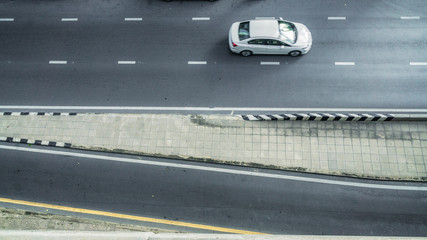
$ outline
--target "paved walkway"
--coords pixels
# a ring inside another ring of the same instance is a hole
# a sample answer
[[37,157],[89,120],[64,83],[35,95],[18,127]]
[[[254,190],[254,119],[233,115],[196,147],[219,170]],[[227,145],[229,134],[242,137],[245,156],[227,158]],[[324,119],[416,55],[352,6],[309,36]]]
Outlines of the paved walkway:
[[262,166],[271,168],[354,176],[384,179],[427,180],[427,122],[353,122],[309,121],[245,121],[236,116],[220,115],[178,115],[156,114],[79,114],[74,116],[34,116],[30,115],[20,116],[0,116],[0,136],[4,141],[7,137],[42,140],[71,143],[73,148],[77,148],[135,153],[153,156],[160,156],[252,166]]

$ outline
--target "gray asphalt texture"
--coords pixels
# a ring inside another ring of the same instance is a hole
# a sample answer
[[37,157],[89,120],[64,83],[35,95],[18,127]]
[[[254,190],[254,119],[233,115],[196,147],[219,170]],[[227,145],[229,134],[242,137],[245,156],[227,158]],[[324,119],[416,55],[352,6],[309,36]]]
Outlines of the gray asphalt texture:
[[[216,2],[178,0],[168,3],[159,0],[63,1],[0,1],[0,18],[14,18],[15,22],[0,22],[0,105],[63,105],[213,107],[312,107],[377,108],[426,108],[427,68],[422,66],[409,66],[409,62],[427,62],[427,6],[424,0],[403,1],[395,0],[328,1],[242,0],[220,0]],[[427,195],[422,192],[363,189],[213,173],[92,160],[0,151],[0,193],[2,197],[175,220],[272,233],[301,234],[425,236],[427,231]],[[283,56],[256,56],[245,58],[229,53],[227,43],[228,29],[233,22],[262,16],[280,16],[290,20],[306,24],[313,33],[313,48],[308,55],[298,58]],[[261,66],[260,61],[280,61],[280,66]],[[327,21],[328,16],[346,16],[347,21]],[[356,66],[335,66],[334,62],[354,61]],[[143,22],[124,22],[125,17],[143,17]],[[67,60],[68,65],[49,65],[49,60]],[[117,65],[118,60],[136,60],[136,65]],[[420,20],[402,21],[399,16],[421,16]],[[79,22],[60,22],[64,17],[77,17]],[[207,61],[208,65],[188,65],[187,61]],[[210,21],[192,21],[191,17],[211,17]]]
[[[423,66],[410,66],[409,62],[427,61],[427,6],[424,0],[405,1],[395,0],[363,0],[359,1],[323,0],[318,1],[252,0],[189,1],[181,0],[168,3],[160,0],[98,1],[4,1],[0,2],[0,18],[13,17],[15,22],[0,22],[0,101],[2,105],[132,106],[217,107],[313,107],[376,108],[426,108],[427,68]],[[255,56],[244,58],[229,52],[227,44],[228,29],[233,22],[261,16],[281,16],[289,20],[306,24],[313,33],[313,47],[307,56],[296,58],[285,56]],[[279,61],[281,66],[261,66],[260,61]],[[346,16],[346,21],[327,21],[328,16]],[[125,17],[143,17],[143,22],[124,22]],[[49,60],[67,60],[68,65],[49,65]],[[117,65],[118,60],[135,60],[136,65]],[[355,62],[356,66],[335,66],[334,62]],[[420,20],[401,20],[400,16],[421,16]],[[79,22],[60,22],[64,17],[77,17]],[[208,65],[188,65],[187,61],[207,61]],[[210,17],[211,21],[191,21],[192,17]]]
[[[0,192],[2,197],[75,207],[189,222],[270,233],[293,234],[360,235],[409,236],[425,236],[427,229],[427,196],[425,192],[368,189],[262,178],[185,169],[103,161],[71,157],[64,158],[53,155],[6,151],[0,151],[0,183]],[[345,182],[351,179],[338,178]],[[198,231],[194,229],[185,229],[189,231]]]

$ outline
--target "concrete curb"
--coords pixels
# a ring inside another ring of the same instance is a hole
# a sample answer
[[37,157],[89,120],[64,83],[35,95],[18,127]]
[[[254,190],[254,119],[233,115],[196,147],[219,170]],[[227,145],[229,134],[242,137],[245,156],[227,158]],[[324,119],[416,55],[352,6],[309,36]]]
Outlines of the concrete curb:
[[23,138],[5,137],[0,137],[0,142],[7,142],[20,143],[34,145],[50,146],[54,147],[71,148],[72,144],[70,143],[59,142],[53,141],[39,140],[35,140]]
[[236,115],[244,120],[249,121],[276,121],[280,120],[307,121],[357,121],[372,122],[395,121],[427,121],[427,114],[401,114],[365,113],[290,113],[286,114],[278,114],[256,115]]
[[[427,121],[427,114],[420,113],[404,114],[371,113],[288,113],[286,114],[276,114],[254,115],[249,114],[243,115],[234,115],[241,119],[249,121],[265,121],[288,120],[315,121],[376,121],[380,122],[385,121]],[[65,112],[0,112],[0,116],[70,116],[74,116],[83,114],[87,113]],[[99,114],[98,112],[93,114]],[[228,114],[223,116],[229,116]]]
[[284,167],[273,165],[267,165],[256,163],[251,163],[232,161],[216,160],[218,159],[206,158],[186,157],[184,156],[174,155],[154,154],[136,151],[121,149],[109,149],[97,147],[93,147],[77,146],[73,145],[72,148],[76,149],[93,151],[98,152],[118,153],[125,154],[129,154],[139,156],[165,158],[198,162],[220,164],[235,166],[251,167],[256,168],[275,170],[279,170],[304,173],[326,175],[334,176],[355,178],[372,180],[395,181],[422,182],[427,182],[427,178],[421,177],[385,177],[372,175],[362,174],[350,173],[335,171],[327,171],[315,169],[306,168],[302,167]]
[[71,113],[53,112],[0,112],[0,117],[1,115],[6,116],[75,116],[79,113]]
[[427,114],[395,114],[394,113],[395,117],[394,121],[427,121]]
[[[22,138],[0,137],[0,141],[18,143],[40,145],[45,146],[67,148],[92,151],[97,152],[101,152],[125,154],[140,156],[151,157],[166,158],[180,160],[199,162],[207,163],[222,164],[234,166],[239,166],[259,168],[264,169],[279,170],[304,173],[325,175],[345,177],[374,180],[395,181],[422,182],[427,182],[427,178],[421,177],[386,177],[364,174],[351,173],[336,171],[329,171],[299,167],[284,167],[280,166],[246,162],[228,161],[221,160],[210,158],[201,158],[176,155],[156,154],[137,151],[122,149],[111,149],[99,147],[91,147],[75,145],[69,143],[65,143],[42,140],[30,140]],[[36,141],[43,143],[44,144],[30,143]]]

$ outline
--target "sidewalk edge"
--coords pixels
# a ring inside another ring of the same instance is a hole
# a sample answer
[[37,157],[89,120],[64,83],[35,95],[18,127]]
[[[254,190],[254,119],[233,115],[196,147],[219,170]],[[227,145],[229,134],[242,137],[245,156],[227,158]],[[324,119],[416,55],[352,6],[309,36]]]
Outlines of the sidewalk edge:
[[229,161],[219,160],[211,158],[203,158],[191,157],[176,155],[155,154],[137,151],[122,149],[110,149],[99,147],[89,147],[74,145],[72,145],[71,148],[76,149],[93,151],[98,152],[117,153],[134,155],[139,156],[151,157],[166,158],[180,160],[199,162],[208,163],[221,164],[235,166],[240,166],[274,170],[281,170],[285,171],[306,173],[315,174],[336,176],[345,177],[365,179],[374,180],[397,181],[422,182],[427,182],[427,178],[419,177],[385,177],[372,175],[351,173],[336,171],[327,171],[307,168],[301,167],[283,167],[272,165],[267,165],[256,163],[249,163],[233,161]]

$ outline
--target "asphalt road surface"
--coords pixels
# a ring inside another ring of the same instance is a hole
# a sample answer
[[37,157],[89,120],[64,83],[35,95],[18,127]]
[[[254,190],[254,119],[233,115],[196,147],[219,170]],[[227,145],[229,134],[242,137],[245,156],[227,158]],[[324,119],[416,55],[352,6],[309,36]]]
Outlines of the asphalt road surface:
[[[63,1],[22,0],[0,2],[0,105],[120,106],[217,107],[386,108],[427,108],[427,5],[424,0],[347,0],[292,1],[280,0],[220,0],[215,2],[178,0],[167,3],[161,0]],[[229,52],[227,42],[228,30],[233,22],[265,16],[280,16],[292,21],[304,23],[312,31],[313,46],[309,54],[296,58],[285,56],[255,56],[244,58]],[[188,61],[203,61],[207,64],[191,65]],[[279,62],[279,65],[261,65],[260,62]],[[135,64],[119,64],[119,61],[130,61]],[[351,65],[336,65],[341,62]],[[193,20],[201,17],[206,20]]]
[[[46,203],[66,206],[180,221],[268,233],[297,234],[359,235],[425,236],[427,229],[427,192],[371,188],[307,182],[185,168],[169,166],[156,166],[136,163],[109,161],[71,156],[66,157],[53,154],[25,152],[1,149],[0,154],[0,197]],[[262,170],[257,171],[282,175],[309,177],[316,179],[324,179],[373,184],[426,186],[424,184],[371,181]],[[254,171],[248,168],[222,166],[219,168],[249,171]],[[201,164],[205,167],[219,167],[219,165]],[[170,162],[162,159],[150,159],[164,163]],[[139,159],[136,157],[120,155],[128,159]],[[18,144],[10,144],[6,146],[26,147]],[[173,163],[189,164],[185,162],[173,161]],[[197,229],[186,229],[186,231],[200,231]],[[201,166],[192,162],[190,166]],[[90,154],[111,155],[91,152]]]

